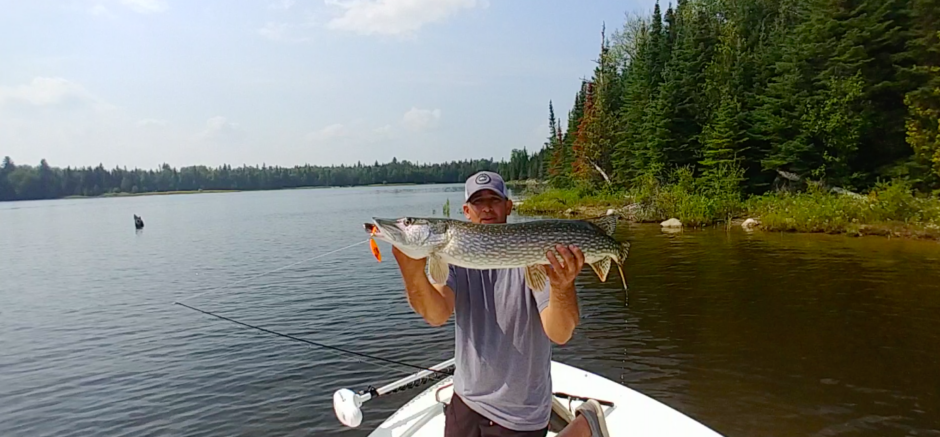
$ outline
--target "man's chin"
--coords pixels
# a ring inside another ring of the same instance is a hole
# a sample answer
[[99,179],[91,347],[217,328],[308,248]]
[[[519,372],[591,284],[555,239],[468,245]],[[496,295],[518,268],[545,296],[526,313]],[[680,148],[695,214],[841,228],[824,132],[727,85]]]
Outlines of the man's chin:
[[498,219],[496,218],[487,218],[483,219],[480,219],[480,223],[485,224],[492,224],[499,223]]

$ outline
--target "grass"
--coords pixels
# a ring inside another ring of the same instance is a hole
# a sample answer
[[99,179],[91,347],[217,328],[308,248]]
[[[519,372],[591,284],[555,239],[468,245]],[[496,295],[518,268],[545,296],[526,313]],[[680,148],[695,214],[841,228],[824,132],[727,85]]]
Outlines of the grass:
[[571,189],[549,189],[535,194],[524,199],[522,203],[514,208],[524,214],[545,214],[562,213],[570,209],[578,209],[582,211],[598,208],[606,209],[615,205],[622,205],[627,195],[624,191],[598,191],[587,189],[569,188]]
[[935,238],[940,235],[940,198],[915,193],[906,182],[898,180],[888,183],[879,184],[866,195],[857,196],[837,195],[814,188],[802,193],[775,193],[749,198],[746,206],[749,215],[760,217],[762,229],[777,231],[841,233],[856,235],[876,235],[917,236]]
[[640,178],[627,190],[593,190],[585,188],[551,188],[528,197],[517,208],[521,214],[591,216],[603,214],[609,207],[619,210],[636,222],[658,222],[677,217],[685,227],[703,227],[722,223],[728,225],[735,219],[758,218],[762,229],[770,231],[838,233],[852,235],[876,235],[940,239],[940,200],[937,196],[918,193],[903,179],[879,184],[866,194],[858,195],[835,194],[812,184],[805,193],[773,192],[747,198],[737,189],[740,172],[720,170],[706,178],[694,178],[689,170],[678,170],[667,184],[651,177]]

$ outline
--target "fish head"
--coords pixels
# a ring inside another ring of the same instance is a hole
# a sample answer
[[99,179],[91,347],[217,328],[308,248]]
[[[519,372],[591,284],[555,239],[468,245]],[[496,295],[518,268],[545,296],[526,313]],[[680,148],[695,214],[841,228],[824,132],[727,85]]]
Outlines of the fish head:
[[371,233],[374,237],[393,245],[410,257],[416,259],[424,258],[430,255],[439,247],[446,244],[448,237],[446,221],[435,219],[407,217],[393,219],[373,218],[374,224],[365,224],[366,231]]

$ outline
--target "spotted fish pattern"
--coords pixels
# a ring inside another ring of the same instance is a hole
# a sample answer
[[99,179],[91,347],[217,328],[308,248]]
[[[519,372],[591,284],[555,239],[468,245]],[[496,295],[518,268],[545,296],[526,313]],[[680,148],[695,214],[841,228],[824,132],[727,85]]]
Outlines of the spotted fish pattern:
[[617,242],[613,236],[618,217],[612,215],[590,220],[570,220],[554,219],[502,224],[480,224],[452,219],[424,218],[374,219],[376,225],[366,224],[367,232],[378,227],[376,237],[391,243],[413,258],[427,257],[430,272],[434,281],[446,280],[449,264],[472,269],[526,268],[526,283],[534,290],[543,290],[547,280],[545,266],[550,264],[546,255],[551,250],[559,260],[563,259],[554,247],[558,244],[578,246],[585,256],[585,263],[590,265],[601,280],[605,281],[612,262],[618,265],[623,280],[622,266],[629,253],[630,242]]

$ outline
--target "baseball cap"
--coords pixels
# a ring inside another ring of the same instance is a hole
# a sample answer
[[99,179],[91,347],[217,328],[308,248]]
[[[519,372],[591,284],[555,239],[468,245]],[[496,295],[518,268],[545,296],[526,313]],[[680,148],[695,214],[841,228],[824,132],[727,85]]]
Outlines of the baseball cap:
[[498,194],[504,198],[508,198],[506,191],[505,184],[501,176],[495,172],[481,171],[469,177],[465,184],[465,201],[469,200],[472,195],[482,190],[490,190]]

